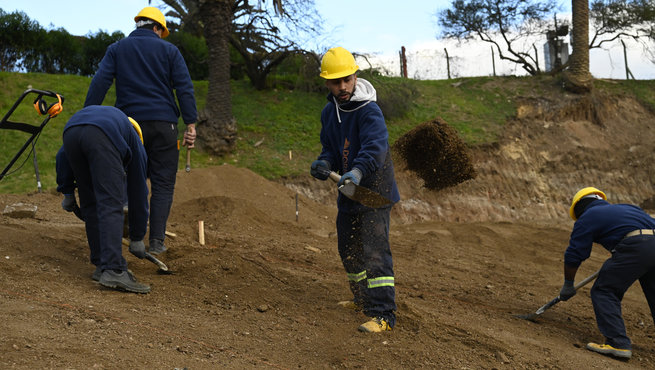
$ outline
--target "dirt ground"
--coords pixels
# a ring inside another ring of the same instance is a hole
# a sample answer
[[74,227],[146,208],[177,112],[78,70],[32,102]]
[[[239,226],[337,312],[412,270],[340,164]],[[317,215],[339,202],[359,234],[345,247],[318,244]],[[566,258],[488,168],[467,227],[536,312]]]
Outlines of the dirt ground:
[[[533,322],[514,316],[534,312],[557,295],[562,282],[562,260],[572,223],[566,214],[571,196],[582,186],[597,186],[606,192],[610,201],[642,204],[653,196],[652,157],[655,135],[653,114],[628,98],[571,96],[561,100],[529,99],[518,105],[517,115],[497,143],[470,149],[477,178],[440,191],[428,191],[413,174],[398,165],[397,174],[402,200],[392,212],[391,241],[396,278],[398,321],[394,331],[367,335],[355,329],[367,319],[360,313],[341,310],[335,303],[350,298],[346,278],[337,253],[334,221],[336,192],[331,184],[306,177],[271,183],[250,171],[227,165],[180,172],[168,230],[177,236],[166,240],[170,250],[160,257],[176,274],[160,275],[153,264],[125,253],[130,269],[153,290],[143,296],[109,290],[92,281],[83,224],[60,207],[61,197],[53,192],[0,196],[0,209],[19,202],[39,207],[33,218],[0,217],[0,368],[104,368],[199,369],[222,368],[358,368],[375,369],[422,368],[476,369],[622,369],[655,368],[655,327],[645,299],[637,283],[626,294],[623,307],[628,333],[634,343],[633,357],[628,363],[589,352],[584,347],[587,342],[603,340],[596,326],[587,286],[569,301],[557,304]],[[597,245],[590,259],[581,266],[578,280],[592,274],[609,255]],[[206,245],[198,244],[198,220],[205,221]]]

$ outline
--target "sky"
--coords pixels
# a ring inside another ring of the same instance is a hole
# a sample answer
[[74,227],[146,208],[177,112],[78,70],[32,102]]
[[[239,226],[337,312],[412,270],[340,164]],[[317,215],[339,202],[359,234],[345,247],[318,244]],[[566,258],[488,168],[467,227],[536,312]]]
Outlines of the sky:
[[[451,76],[458,77],[492,75],[494,63],[498,75],[524,73],[521,68],[511,63],[493,58],[489,44],[479,42],[464,44],[436,40],[440,30],[437,23],[436,13],[449,7],[451,0],[409,0],[402,2],[387,0],[315,0],[316,10],[323,17],[325,34],[314,40],[315,44],[303,46],[321,52],[331,46],[341,46],[355,53],[367,53],[372,55],[368,61],[357,58],[361,67],[367,67],[369,62],[393,75],[398,75],[400,70],[398,53],[403,45],[406,49],[409,77],[424,79],[447,79],[446,48],[451,61]],[[118,30],[127,35],[135,28],[133,18],[143,7],[163,5],[159,0],[122,0],[101,1],[85,0],[61,0],[57,2],[38,0],[0,0],[0,7],[6,12],[21,11],[47,29],[63,28],[73,35],[94,34],[101,30],[110,33]],[[626,78],[623,51],[619,44],[607,50],[592,50],[591,55],[590,69],[595,78]],[[641,47],[635,43],[628,43],[628,65],[636,79],[655,79],[655,66],[645,57]],[[543,54],[540,59],[543,68]]]

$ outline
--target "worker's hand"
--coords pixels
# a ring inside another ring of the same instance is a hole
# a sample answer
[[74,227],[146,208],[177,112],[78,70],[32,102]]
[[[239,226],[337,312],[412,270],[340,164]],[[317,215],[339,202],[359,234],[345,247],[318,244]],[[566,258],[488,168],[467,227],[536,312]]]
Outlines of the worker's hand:
[[325,160],[315,160],[311,165],[310,174],[314,177],[320,180],[327,180],[329,176],[330,171],[330,167],[331,167],[329,162]]
[[65,211],[69,212],[73,212],[77,209],[79,208],[74,194],[64,194],[64,198],[62,202],[62,207]]
[[143,240],[139,240],[141,241],[130,241],[129,248],[129,252],[133,254],[135,256],[141,259],[145,258],[146,256],[145,244],[144,244]]
[[189,149],[194,148],[196,136],[196,133],[195,124],[188,124],[186,129],[184,133],[182,146],[183,145],[188,147]]
[[362,174],[360,170],[356,168],[354,168],[350,171],[345,173],[341,178],[337,185],[340,186],[344,185],[346,181],[354,182],[353,183],[358,186],[360,182],[362,177]]
[[561,301],[566,301],[572,297],[576,294],[576,291],[574,285],[574,281],[570,280],[565,280],[565,281],[560,291],[559,297]]

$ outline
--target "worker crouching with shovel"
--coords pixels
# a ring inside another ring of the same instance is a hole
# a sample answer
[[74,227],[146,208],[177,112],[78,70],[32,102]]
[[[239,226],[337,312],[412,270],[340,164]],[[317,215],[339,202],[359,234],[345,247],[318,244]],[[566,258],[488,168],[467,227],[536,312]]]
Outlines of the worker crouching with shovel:
[[354,296],[353,300],[340,302],[341,306],[363,311],[370,319],[357,329],[364,332],[380,332],[391,330],[395,324],[395,290],[392,257],[389,244],[390,213],[393,203],[399,201],[399,195],[394,177],[386,126],[382,112],[376,103],[376,91],[369,82],[356,76],[357,66],[352,54],[342,47],[329,49],[322,59],[320,76],[325,79],[329,91],[328,101],[321,113],[322,128],[320,134],[322,150],[317,160],[312,163],[310,174],[321,181],[330,178],[336,181],[340,191],[337,202],[338,212],[336,223],[338,238],[338,250]]
[[[129,251],[140,259],[146,256],[143,239],[146,233],[148,217],[148,189],[146,181],[146,156],[138,123],[116,108],[108,106],[93,105],[84,108],[73,115],[64,127],[62,147],[57,154],[56,160],[58,191],[64,194],[62,205],[65,211],[73,212],[84,221],[90,252],[90,261],[97,267],[91,277],[105,287],[136,293],[149,293],[150,287],[139,282],[127,268],[127,263],[122,254],[123,212],[125,198],[129,205],[129,226],[130,240]],[[79,191],[80,204],[78,208],[74,193],[75,186]]]
[[591,297],[599,330],[605,337],[605,344],[588,343],[586,348],[592,351],[622,359],[630,359],[632,355],[631,342],[627,335],[621,311],[621,302],[626,291],[635,281],[639,280],[655,322],[655,220],[637,206],[626,204],[609,204],[603,192],[593,187],[582,188],[575,194],[570,209],[570,216],[575,222],[564,257],[564,284],[560,292],[560,299],[566,301],[577,293],[573,284],[579,265],[590,256],[593,242],[600,244],[613,255],[605,261],[591,290]]

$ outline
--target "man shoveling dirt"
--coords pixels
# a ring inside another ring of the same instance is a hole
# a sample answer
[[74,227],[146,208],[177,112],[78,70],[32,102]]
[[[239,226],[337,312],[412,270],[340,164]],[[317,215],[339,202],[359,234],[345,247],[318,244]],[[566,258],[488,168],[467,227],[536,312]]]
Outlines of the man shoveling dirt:
[[332,170],[339,172],[338,186],[345,186],[350,182],[382,195],[390,201],[381,206],[365,205],[349,198],[341,192],[337,201],[338,209],[337,222],[338,248],[354,297],[353,301],[346,301],[342,304],[362,311],[371,319],[357,328],[364,332],[379,332],[391,330],[395,324],[395,288],[393,266],[389,240],[390,213],[392,206],[399,198],[388,141],[388,133],[383,115],[376,103],[376,90],[367,80],[357,78],[358,67],[352,54],[343,47],[329,49],[322,59],[320,76],[325,79],[329,90],[328,101],[321,114],[322,129],[320,135],[322,152],[311,166],[311,174],[318,179],[327,181]]

